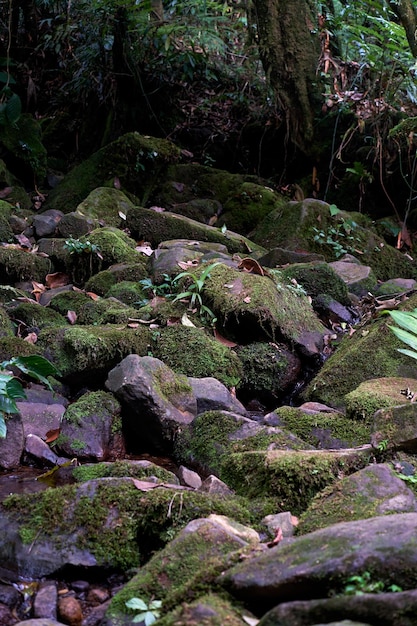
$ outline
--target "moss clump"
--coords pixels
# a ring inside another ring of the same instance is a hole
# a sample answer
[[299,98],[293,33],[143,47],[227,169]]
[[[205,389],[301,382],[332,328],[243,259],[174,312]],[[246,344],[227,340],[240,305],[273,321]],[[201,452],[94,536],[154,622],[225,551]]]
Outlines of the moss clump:
[[10,317],[18,323],[22,324],[28,328],[35,328],[40,329],[50,327],[59,327],[67,325],[67,321],[64,316],[52,308],[41,306],[35,302],[23,302],[21,303],[14,303],[8,307]]
[[88,280],[85,284],[85,290],[88,292],[92,292],[102,297],[105,296],[112,286],[116,284],[117,280],[116,276],[108,270],[103,270],[92,276]]
[[108,414],[115,414],[120,413],[120,406],[118,402],[111,393],[100,391],[95,392],[90,392],[85,394],[75,402],[70,405],[65,411],[64,420],[73,424],[81,425],[86,418],[93,413],[99,418],[101,417],[103,420],[107,419]]
[[123,192],[117,189],[109,187],[98,187],[91,192],[77,207],[76,213],[88,219],[99,220],[107,226],[119,227],[123,224],[123,220],[119,213],[126,215],[133,204]]
[[39,347],[19,337],[0,337],[0,361],[8,360],[12,357],[19,356],[28,356],[36,354],[41,354],[41,351]]
[[311,445],[317,448],[329,448],[354,447],[369,443],[370,439],[370,428],[369,424],[362,421],[353,421],[338,413],[319,413],[309,414],[297,408],[287,406],[276,409],[274,412],[278,417],[284,427]]
[[408,387],[411,388],[415,385],[415,379],[399,378],[380,378],[368,380],[362,383],[354,390],[345,396],[346,412],[347,416],[353,419],[362,420],[370,424],[373,416],[377,410],[403,404],[406,402],[406,397],[400,392]]
[[108,298],[112,297],[117,299],[123,303],[138,308],[140,303],[145,297],[145,295],[141,287],[138,283],[129,281],[121,281],[111,286],[109,290],[107,291],[106,296]]
[[125,569],[139,566],[140,560],[156,549],[160,548],[191,520],[214,513],[228,516],[246,525],[250,524],[250,515],[239,499],[230,497],[226,499],[196,492],[156,488],[146,492],[138,490],[130,478],[108,478],[89,481],[80,485],[49,489],[39,494],[10,496],[2,505],[19,524],[21,534],[34,529],[39,542],[44,538],[53,546],[67,548],[74,544],[78,548],[91,551],[100,566]]
[[[375,378],[388,377],[417,377],[417,367],[412,359],[398,352],[402,345],[389,328],[390,322],[386,319],[373,321],[365,327],[360,328],[350,337],[344,338],[334,354],[327,360],[322,368],[309,384],[302,395],[305,400],[315,400],[334,407],[344,408],[344,396],[359,386],[363,381]],[[410,298],[407,304],[408,311],[416,306],[416,298]]]
[[246,234],[253,230],[262,219],[272,211],[278,209],[286,200],[279,194],[268,188],[261,185],[250,182],[244,182],[229,198],[225,204],[219,225],[225,224],[231,230],[239,233]]
[[239,495],[244,495],[249,498],[262,496],[274,499],[279,510],[290,510],[293,514],[298,515],[305,510],[312,498],[325,487],[333,482],[339,477],[341,472],[348,474],[364,467],[369,462],[369,454],[345,453],[339,453],[320,451],[295,451],[276,450],[265,452],[248,452],[231,454],[224,458],[220,477]]
[[179,624],[190,624],[197,623],[201,626],[226,626],[243,626],[245,623],[242,618],[242,614],[250,618],[248,611],[242,611],[241,607],[236,607],[232,601],[227,599],[224,595],[220,596],[210,592],[208,595],[204,595],[192,602],[182,603],[175,610],[157,620],[160,626],[176,626]]
[[135,328],[121,328],[117,325],[108,325],[104,326],[76,326],[63,329],[43,329],[38,337],[38,347],[43,350],[44,355],[55,364],[63,377],[82,382],[87,370],[92,381],[95,376],[103,376],[127,355],[132,354],[147,355],[150,339],[149,329],[143,327]]
[[304,288],[308,295],[312,297],[314,303],[315,299],[321,294],[325,294],[345,305],[350,305],[350,300],[347,287],[345,283],[327,263],[298,263],[282,269],[282,275],[288,282],[293,278]]
[[78,482],[85,482],[92,479],[112,477],[130,477],[141,480],[145,480],[151,478],[157,478],[159,482],[169,483],[173,484],[178,483],[178,479],[172,472],[150,462],[146,461],[117,461],[110,463],[104,462],[79,466],[74,468],[72,474],[73,478]]
[[59,294],[51,300],[50,306],[64,315],[69,311],[74,311],[77,315],[77,324],[82,325],[93,325],[114,324],[127,323],[129,319],[137,317],[137,310],[115,299],[93,299],[86,293],[72,291]]
[[267,404],[276,403],[278,399],[294,380],[300,368],[299,359],[289,351],[286,346],[277,344],[256,342],[237,349],[237,355],[243,366],[243,375],[239,387],[240,398],[251,399],[255,398]]
[[14,337],[14,328],[11,320],[7,312],[4,307],[0,305],[0,337]]
[[52,271],[52,265],[50,260],[41,256],[16,248],[3,248],[0,248],[0,283],[12,285],[18,282],[30,281],[45,282],[45,276]]
[[241,364],[235,353],[222,344],[209,337],[203,329],[191,328],[180,325],[176,325],[162,329],[152,349],[155,356],[160,359],[175,371],[187,376],[200,377],[215,377],[227,386],[234,386],[238,384],[242,374]]

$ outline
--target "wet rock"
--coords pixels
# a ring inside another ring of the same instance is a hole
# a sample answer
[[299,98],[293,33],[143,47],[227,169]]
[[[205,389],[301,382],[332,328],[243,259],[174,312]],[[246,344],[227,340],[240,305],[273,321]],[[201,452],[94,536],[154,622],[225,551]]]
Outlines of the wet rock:
[[24,433],[22,420],[20,414],[11,414],[7,420],[7,432],[6,437],[0,440],[0,467],[4,469],[12,469],[18,467],[24,446]]
[[[63,622],[59,622],[54,619],[46,618],[34,618],[15,623],[15,626],[65,626]],[[6,625],[10,626],[10,623]]]
[[413,279],[401,278],[394,278],[380,284],[376,291],[376,295],[394,295],[404,293],[411,291],[415,289],[417,285],[417,281]]
[[267,527],[270,534],[273,538],[275,536],[278,529],[281,529],[282,533],[284,537],[289,537],[293,535],[298,524],[298,519],[294,517],[291,513],[287,511],[287,512],[278,513],[269,515],[262,519],[262,523]]
[[367,594],[352,596],[341,595],[337,597],[317,600],[288,602],[280,605],[268,612],[259,622],[259,626],[276,626],[281,623],[287,626],[310,626],[314,624],[321,625],[325,619],[325,624],[339,624],[345,626],[365,626],[369,624],[381,626],[391,626],[395,624],[403,626],[414,626],[417,607],[417,590],[394,593]]
[[57,227],[57,234],[64,239],[71,237],[78,239],[80,237],[89,233],[96,225],[94,220],[83,215],[78,212],[72,212],[63,216]]
[[47,404],[29,401],[23,402],[18,402],[17,406],[22,419],[23,428],[25,437],[29,435],[35,435],[41,438],[45,438],[47,431],[59,429],[62,418],[65,412],[65,406],[62,404]]
[[179,477],[182,484],[186,486],[190,487],[194,489],[198,489],[202,486],[202,481],[199,475],[195,472],[183,466],[180,466],[178,472]]
[[[220,582],[237,597],[245,601],[248,606],[262,606],[264,610],[282,602],[323,597],[331,591],[340,593],[347,578],[367,569],[372,562],[372,577],[386,585],[401,583],[402,587],[414,588],[417,572],[417,548],[414,541],[417,513],[403,513],[337,524],[291,540],[289,544],[283,544],[235,566],[220,578]],[[397,594],[389,594],[396,601]]]
[[[359,420],[363,420],[368,423],[371,423],[372,418],[377,410],[405,404],[407,400],[406,393],[407,388],[411,391],[416,383],[415,379],[409,378],[382,377],[364,381],[354,390],[345,396],[346,414],[350,419]],[[415,388],[417,393],[417,385]]]
[[35,232],[37,238],[45,237],[54,236],[57,227],[63,215],[62,211],[52,210],[48,210],[40,214],[35,214],[32,221]]
[[226,484],[214,475],[210,475],[203,481],[199,490],[207,493],[228,496],[235,494]]
[[280,266],[284,266],[288,264],[292,264],[316,262],[320,262],[324,261],[324,256],[319,254],[306,252],[294,251],[281,248],[273,248],[263,255],[258,260],[262,266],[273,268]]
[[24,451],[34,459],[42,463],[45,463],[57,466],[67,462],[68,458],[60,457],[39,437],[37,435],[29,434],[25,440]]
[[[17,623],[18,619],[9,607],[0,602],[0,626],[11,626]],[[26,620],[25,622],[20,622],[20,624],[27,624]],[[53,626],[51,625],[44,625],[47,626]]]
[[57,619],[57,607],[58,593],[56,584],[53,580],[49,582],[42,582],[36,594],[33,606],[33,613],[35,618],[42,618]]
[[224,410],[246,415],[246,409],[238,399],[219,381],[214,377],[199,378],[187,377],[197,401],[197,414],[203,413],[207,411],[216,410]]
[[417,451],[417,404],[412,401],[407,404],[403,404],[386,408],[382,408],[375,412],[373,419],[373,429],[371,443],[376,447],[385,441],[385,445],[389,447],[393,447],[413,452]]
[[101,604],[92,607],[88,614],[84,617],[82,622],[82,626],[99,626],[104,623],[104,618],[107,611],[109,607],[110,601],[109,599]]
[[347,285],[348,291],[359,297],[363,296],[370,292],[374,291],[377,285],[377,279],[371,267],[341,260],[329,263],[329,265]]
[[143,450],[148,445],[154,450],[169,452],[177,435],[179,428],[191,422],[196,414],[197,410],[197,403],[191,387],[184,376],[177,375],[160,360],[152,357],[140,357],[136,355],[129,355],[117,367],[110,371],[106,384],[107,389],[113,392],[120,401],[124,410],[128,412],[128,419],[126,425],[132,436],[139,441]]
[[81,604],[75,597],[69,595],[59,598],[58,605],[58,613],[60,621],[69,626],[81,626],[82,618],[83,616]]
[[345,520],[355,520],[369,518],[375,516],[417,511],[417,498],[411,489],[398,476],[392,467],[386,464],[375,464],[358,471],[334,483],[315,496],[306,511],[302,514],[298,528],[298,534],[303,534],[317,530]]

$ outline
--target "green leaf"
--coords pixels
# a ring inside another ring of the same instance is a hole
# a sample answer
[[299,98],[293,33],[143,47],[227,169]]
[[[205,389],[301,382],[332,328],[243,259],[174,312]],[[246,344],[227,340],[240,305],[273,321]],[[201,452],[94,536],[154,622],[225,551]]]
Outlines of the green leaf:
[[7,433],[7,428],[3,413],[1,411],[0,414],[0,438],[5,438]]
[[414,352],[410,350],[404,349],[398,349],[398,351],[402,353],[415,359],[417,359],[417,352]]
[[417,351],[417,336],[404,330],[401,328],[390,326],[391,329],[398,338],[404,343],[413,349]]
[[331,216],[334,216],[340,213],[340,209],[334,204],[331,204],[329,207],[329,211]]
[[417,309],[410,312],[398,311],[391,311],[390,315],[395,322],[404,329],[416,334],[417,336]]
[[133,597],[125,603],[127,608],[129,608],[135,610],[146,611],[148,610],[148,606],[141,598]]
[[31,355],[24,357],[24,356],[12,358],[8,363],[9,366],[16,366],[24,373],[37,380],[45,384],[50,389],[52,389],[50,384],[46,377],[50,375],[56,375],[58,372],[54,365],[45,358],[39,355]]
[[17,378],[11,377],[9,381],[6,384],[6,393],[10,398],[17,399],[25,399],[26,395],[21,383]]
[[2,413],[9,414],[18,413],[18,409],[16,403],[14,399],[9,397],[6,395],[1,395],[0,398],[0,412]]

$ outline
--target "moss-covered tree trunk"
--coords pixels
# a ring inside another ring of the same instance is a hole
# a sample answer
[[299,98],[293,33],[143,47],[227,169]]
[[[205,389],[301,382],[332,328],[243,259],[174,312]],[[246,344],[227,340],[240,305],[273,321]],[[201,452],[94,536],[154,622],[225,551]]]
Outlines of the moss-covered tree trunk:
[[317,15],[315,15],[309,0],[253,0],[251,11],[251,22],[256,24],[258,45],[262,62],[269,82],[285,120],[288,139],[304,151],[308,153],[314,136],[314,118],[321,108],[319,77],[317,70],[320,53],[320,42],[317,27]]

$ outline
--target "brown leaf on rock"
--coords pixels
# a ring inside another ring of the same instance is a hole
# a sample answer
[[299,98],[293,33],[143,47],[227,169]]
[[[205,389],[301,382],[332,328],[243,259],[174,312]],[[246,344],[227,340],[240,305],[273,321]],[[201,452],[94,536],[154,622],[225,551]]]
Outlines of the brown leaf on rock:
[[46,433],[45,440],[46,443],[50,443],[57,440],[58,437],[60,433],[60,429],[58,428],[59,429],[54,429],[50,430]]
[[242,259],[237,268],[250,273],[258,274],[264,276],[266,273],[263,267],[254,259],[248,257]]
[[280,540],[281,542],[283,538],[283,533],[281,528],[280,527],[276,529],[276,533],[275,536],[273,540],[267,543],[267,547],[270,548],[271,548],[279,544]]
[[40,297],[46,290],[46,286],[42,284],[35,281],[32,281],[32,286],[33,288],[31,292],[34,296],[37,302],[39,302]]
[[77,319],[77,315],[75,311],[71,310],[68,310],[66,316],[72,326],[73,325],[75,324]]
[[70,277],[66,274],[62,272],[54,272],[56,273],[47,274],[45,278],[45,283],[48,288],[53,289],[61,287],[66,285],[70,283]]
[[179,261],[177,264],[180,268],[186,271],[190,269],[191,268],[199,266],[200,262],[198,259],[192,259],[185,262]]
[[92,300],[96,301],[100,299],[100,296],[96,294],[93,292],[86,292],[86,295],[90,297]]

